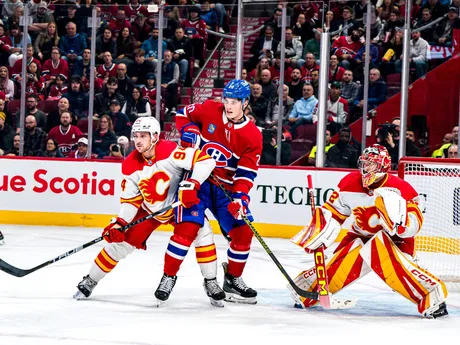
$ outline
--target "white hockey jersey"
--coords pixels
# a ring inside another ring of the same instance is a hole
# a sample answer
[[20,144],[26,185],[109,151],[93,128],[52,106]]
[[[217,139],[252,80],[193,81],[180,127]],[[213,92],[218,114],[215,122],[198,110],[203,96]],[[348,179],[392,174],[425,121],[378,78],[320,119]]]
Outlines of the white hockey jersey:
[[[183,180],[186,171],[192,171],[190,178],[194,179],[201,184],[206,180],[215,167],[215,161],[208,155],[197,149],[191,148],[179,148],[175,142],[160,140],[156,145],[155,157],[149,160],[145,159],[143,155],[134,150],[122,164],[122,172],[123,178],[121,188],[121,207],[118,216],[128,222],[132,221],[140,206],[151,214],[171,204],[175,201],[179,183]],[[175,212],[171,210],[155,218],[161,222],[168,223]]]
[[[383,229],[380,223],[379,215],[375,205],[375,197],[373,189],[364,188],[361,181],[361,176],[360,172],[352,172],[344,177],[339,183],[337,188],[323,206],[325,208],[332,212],[332,217],[342,224],[350,217],[352,222],[350,232],[364,239],[370,238]],[[418,204],[419,199],[418,194],[409,183],[391,174],[387,174],[387,177],[382,181],[378,187],[382,187],[393,188],[399,191],[404,199],[408,201],[407,206],[408,216],[412,224],[420,231],[423,221],[423,216]],[[405,246],[413,247],[414,242],[414,238],[407,238],[403,239],[394,237],[394,241],[397,245],[404,242]]]

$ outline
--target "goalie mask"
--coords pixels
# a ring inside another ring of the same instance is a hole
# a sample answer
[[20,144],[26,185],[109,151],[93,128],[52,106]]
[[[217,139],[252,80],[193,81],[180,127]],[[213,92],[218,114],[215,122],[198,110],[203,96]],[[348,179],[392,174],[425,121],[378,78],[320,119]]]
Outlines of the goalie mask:
[[367,188],[375,182],[379,178],[383,176],[390,170],[391,166],[391,159],[388,152],[386,148],[379,144],[375,144],[371,146],[366,148],[361,155],[358,160],[358,167],[361,173],[363,186]]

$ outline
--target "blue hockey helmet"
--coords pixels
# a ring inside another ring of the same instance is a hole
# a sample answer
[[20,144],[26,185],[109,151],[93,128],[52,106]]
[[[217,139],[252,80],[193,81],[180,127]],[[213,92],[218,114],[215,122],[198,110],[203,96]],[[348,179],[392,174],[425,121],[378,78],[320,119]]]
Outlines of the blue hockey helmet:
[[241,99],[243,103],[245,100],[249,99],[250,95],[250,85],[247,81],[238,79],[233,79],[228,82],[224,88],[222,96],[223,99],[228,98]]

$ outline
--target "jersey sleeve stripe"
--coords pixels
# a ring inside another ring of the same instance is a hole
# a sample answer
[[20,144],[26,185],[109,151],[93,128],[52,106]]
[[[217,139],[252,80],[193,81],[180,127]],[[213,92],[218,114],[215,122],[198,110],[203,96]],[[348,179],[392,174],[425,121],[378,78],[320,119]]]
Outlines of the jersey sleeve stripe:
[[139,195],[132,198],[120,198],[120,203],[127,203],[132,205],[138,208],[139,208],[143,201],[143,199],[142,195]]
[[255,173],[257,173],[258,170],[256,169],[252,169],[248,167],[240,165],[238,165],[238,169],[240,169],[248,171]]
[[348,217],[348,216],[342,214],[338,211],[332,206],[328,203],[324,203],[323,207],[331,212],[335,220],[336,219],[339,223],[343,223]]

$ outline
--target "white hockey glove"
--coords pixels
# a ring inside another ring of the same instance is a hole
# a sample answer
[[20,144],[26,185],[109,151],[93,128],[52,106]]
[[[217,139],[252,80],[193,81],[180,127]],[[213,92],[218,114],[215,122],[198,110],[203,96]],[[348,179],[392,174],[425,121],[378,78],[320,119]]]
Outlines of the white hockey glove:
[[392,236],[396,234],[402,237],[411,237],[409,236],[404,236],[405,231],[408,224],[407,205],[407,201],[401,197],[400,192],[392,188],[387,188],[383,187],[375,190],[375,205],[379,214],[380,219],[380,223],[385,230]]
[[310,251],[313,251],[323,245],[326,248],[330,246],[335,240],[339,234],[341,227],[340,223],[332,217],[332,213],[328,210],[323,208],[317,208],[313,217],[309,225],[303,229],[291,239],[292,242]]

